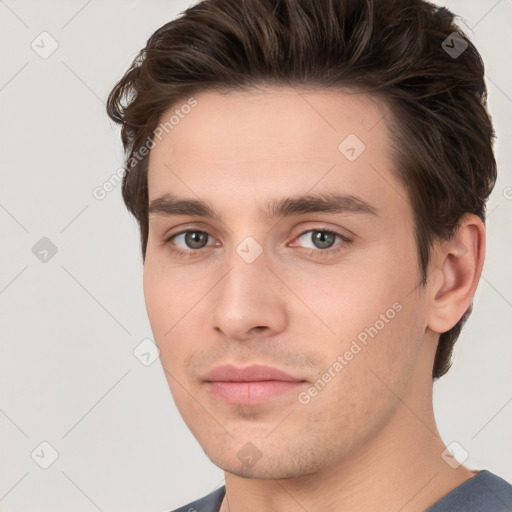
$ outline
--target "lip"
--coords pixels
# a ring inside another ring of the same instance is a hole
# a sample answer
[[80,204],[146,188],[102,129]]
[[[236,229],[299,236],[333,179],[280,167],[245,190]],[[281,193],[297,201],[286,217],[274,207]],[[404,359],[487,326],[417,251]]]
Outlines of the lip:
[[205,375],[204,380],[208,382],[246,382],[269,381],[298,382],[304,381],[304,379],[294,377],[283,371],[276,368],[263,365],[252,365],[247,367],[241,368],[231,365],[221,365],[212,370]]
[[300,378],[294,377],[279,369],[262,365],[253,365],[243,368],[239,368],[232,365],[223,365],[213,369],[204,378],[204,383],[209,391],[218,399],[231,404],[253,405],[262,403],[283,394],[298,390],[306,381]]

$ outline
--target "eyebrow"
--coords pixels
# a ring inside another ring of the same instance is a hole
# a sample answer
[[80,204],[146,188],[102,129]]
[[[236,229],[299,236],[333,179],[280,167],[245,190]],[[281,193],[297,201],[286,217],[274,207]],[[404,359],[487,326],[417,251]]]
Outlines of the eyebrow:
[[[378,209],[357,196],[331,192],[324,192],[273,199],[267,202],[266,209],[261,213],[271,220],[288,216],[312,213],[335,213],[366,214],[378,216]],[[172,194],[166,194],[150,201],[148,213],[154,215],[158,214],[172,216],[195,216],[220,220],[221,216],[215,209],[206,202],[198,199],[180,198]]]

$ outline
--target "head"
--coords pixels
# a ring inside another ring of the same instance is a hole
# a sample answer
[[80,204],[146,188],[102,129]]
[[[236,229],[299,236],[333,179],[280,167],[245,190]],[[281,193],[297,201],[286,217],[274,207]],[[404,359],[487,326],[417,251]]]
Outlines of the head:
[[[123,187],[124,202],[140,224],[146,302],[150,321],[173,396],[184,419],[214,463],[244,473],[228,446],[259,438],[267,454],[276,454],[259,476],[303,474],[330,457],[348,452],[376,434],[392,417],[398,405],[382,382],[404,395],[449,371],[453,346],[469,313],[483,259],[485,204],[496,180],[492,124],[487,111],[483,64],[476,49],[455,24],[451,12],[422,1],[269,0],[203,0],[155,32],[108,98],[108,113],[121,127],[127,159]],[[303,381],[292,404],[288,392],[267,403],[240,405],[217,400],[205,386],[205,376],[215,365],[228,362],[243,365],[258,363],[279,367]],[[444,41],[456,31],[468,45],[457,57],[446,51]],[[294,412],[294,420],[269,436],[279,420],[275,404]],[[331,433],[344,433],[334,452],[324,443]],[[292,461],[290,468],[278,471],[282,455]],[[473,264],[460,263],[468,252]],[[311,434],[310,444],[304,442],[304,432]]]

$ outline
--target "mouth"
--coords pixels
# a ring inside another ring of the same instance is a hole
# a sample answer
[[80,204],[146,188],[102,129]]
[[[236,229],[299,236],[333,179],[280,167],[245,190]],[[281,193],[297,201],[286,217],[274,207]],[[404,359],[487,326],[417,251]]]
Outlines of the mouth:
[[215,368],[204,377],[204,384],[209,392],[217,399],[233,404],[253,405],[263,403],[286,393],[295,392],[308,381],[299,377],[294,377],[283,371],[276,368],[260,365],[254,365],[240,369],[231,365],[224,365]]

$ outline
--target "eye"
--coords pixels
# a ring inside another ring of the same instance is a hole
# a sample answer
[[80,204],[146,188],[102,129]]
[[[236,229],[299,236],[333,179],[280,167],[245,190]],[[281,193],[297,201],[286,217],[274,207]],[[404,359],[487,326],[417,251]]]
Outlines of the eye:
[[[296,246],[311,250],[310,255],[330,255],[342,250],[351,243],[351,240],[341,233],[327,229],[311,229],[300,234],[290,246],[294,247]],[[200,230],[186,230],[168,237],[164,242],[164,246],[168,247],[170,251],[180,256],[194,256],[201,254],[201,250],[209,246],[215,246],[220,245],[208,233]]]
[[[170,246],[171,250],[183,254],[192,254],[196,251],[204,248],[209,245],[215,245],[215,243],[208,244],[209,234],[205,232],[197,230],[187,230],[173,235],[166,240],[165,244]],[[176,249],[171,246],[171,244],[176,246]]]
[[[345,236],[340,233],[334,231],[322,229],[314,229],[304,232],[295,239],[299,241],[299,245],[305,248],[313,249],[312,254],[321,253],[335,252],[343,248],[329,250],[334,247],[348,245],[351,241]],[[336,244],[336,240],[340,240],[340,243]]]

